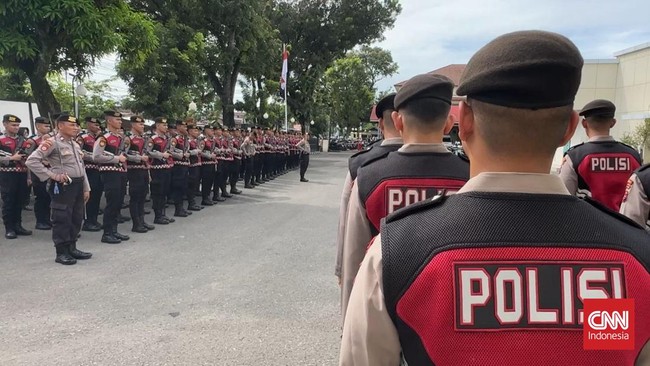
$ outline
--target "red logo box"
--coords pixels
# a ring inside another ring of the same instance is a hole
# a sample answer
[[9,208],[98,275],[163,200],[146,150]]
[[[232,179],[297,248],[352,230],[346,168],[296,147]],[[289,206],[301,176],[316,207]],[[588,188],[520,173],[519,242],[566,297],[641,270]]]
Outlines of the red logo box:
[[584,301],[583,336],[583,348],[586,350],[634,350],[635,321],[634,308],[634,299],[588,299]]

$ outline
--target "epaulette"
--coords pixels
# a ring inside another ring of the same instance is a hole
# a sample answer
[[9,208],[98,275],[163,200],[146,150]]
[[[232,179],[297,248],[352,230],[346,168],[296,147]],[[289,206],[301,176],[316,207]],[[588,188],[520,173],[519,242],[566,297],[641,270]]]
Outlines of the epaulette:
[[645,230],[645,228],[640,225],[633,220],[624,215],[621,214],[613,210],[599,202],[588,197],[584,197],[583,200],[588,203],[602,212],[607,214],[611,217],[630,225],[640,229]]
[[400,209],[390,214],[385,218],[385,222],[388,223],[399,220],[405,217],[428,209],[439,205],[446,201],[447,196],[445,191],[440,195],[436,196],[431,199],[417,202]]
[[373,148],[371,146],[371,148],[360,151],[352,155],[349,159],[350,161],[359,156],[364,154],[368,152]]
[[633,149],[633,150],[638,152],[638,150],[632,146],[622,142],[618,141],[617,142],[625,146],[631,148],[629,149]]
[[373,158],[363,163],[359,168],[365,167],[377,161],[382,160],[388,157],[389,154],[393,152],[389,151],[386,151],[386,152]]
[[580,143],[569,148],[564,154],[564,155],[568,154],[568,152],[573,150],[585,144],[584,142],[582,143]]

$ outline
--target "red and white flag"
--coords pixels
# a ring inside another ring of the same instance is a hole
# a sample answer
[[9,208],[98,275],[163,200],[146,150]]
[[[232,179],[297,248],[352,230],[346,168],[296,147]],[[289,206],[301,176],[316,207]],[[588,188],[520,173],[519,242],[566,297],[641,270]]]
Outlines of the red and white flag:
[[281,90],[285,92],[286,92],[287,79],[288,75],[288,53],[286,49],[286,45],[283,45],[283,51],[282,56],[283,60],[282,67],[282,72],[280,82]]

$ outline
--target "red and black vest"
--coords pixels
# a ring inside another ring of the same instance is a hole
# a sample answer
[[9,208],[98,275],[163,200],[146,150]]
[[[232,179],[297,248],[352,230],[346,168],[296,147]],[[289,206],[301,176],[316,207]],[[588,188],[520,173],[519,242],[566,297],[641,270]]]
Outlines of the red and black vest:
[[381,219],[394,212],[411,204],[434,197],[445,191],[449,194],[458,191],[469,178],[469,163],[450,153],[421,152],[417,153],[401,152],[393,152],[384,157],[379,157],[359,169],[356,181],[358,185],[361,204],[365,208],[367,216],[372,226],[372,235],[378,234]]
[[[636,358],[650,337],[650,236],[631,220],[610,211],[595,201],[588,202],[569,195],[469,192],[419,203],[386,218],[382,224],[383,285],[386,307],[398,331],[404,357],[410,365],[634,365]],[[634,298],[636,323],[635,346],[632,351],[583,351],[582,300],[592,298]]]
[[370,149],[361,151],[351,156],[348,162],[348,166],[350,175],[353,181],[356,179],[358,169],[366,164],[371,161],[386,157],[391,152],[396,151],[403,145],[399,144],[395,144],[387,145],[382,146],[380,143],[375,143]]
[[[186,153],[189,149],[188,149],[186,137],[180,134],[178,134],[172,138],[176,139],[175,140],[175,148],[181,152],[182,154]],[[181,159],[173,158],[174,164],[174,165],[185,166],[189,166],[189,159],[183,156]]]
[[[104,150],[105,151],[117,156],[123,153],[125,151],[121,151],[122,137],[112,133],[108,132],[103,135],[104,136],[98,137],[104,139],[105,143]],[[99,170],[103,172],[107,171],[111,171],[126,172],[126,162],[124,163],[119,163],[115,164],[111,163],[105,163],[99,164]]]
[[[215,142],[214,138],[206,138],[202,141],[204,142],[202,152],[212,154],[216,145],[215,146]],[[210,158],[202,157],[202,164],[205,165],[210,165],[210,164],[214,165],[216,162],[214,159]]]
[[[143,136],[130,135],[130,144],[128,150],[130,154],[143,156],[145,152],[147,142]],[[129,162],[129,168],[136,169],[148,169],[148,165],[142,161],[137,163],[135,162]]]
[[[168,148],[167,143],[168,145],[168,137],[157,135],[153,135],[151,142],[153,144],[151,148],[152,151],[164,153]],[[170,157],[166,159],[152,159],[151,166],[152,169],[164,169],[171,168],[173,164],[173,159],[170,155]]]
[[578,177],[578,193],[586,195],[615,211],[619,210],[625,190],[627,180],[636,169],[640,167],[642,160],[637,151],[630,146],[614,141],[594,141],[574,146],[565,153],[570,157]]
[[[90,133],[84,132],[79,135],[77,141],[85,155],[92,157],[94,147],[97,137]],[[84,160],[84,165],[85,169],[95,170],[99,170],[99,165],[87,160]]]
[[[33,143],[28,140],[10,137],[6,135],[2,135],[0,138],[0,150],[5,152],[11,155],[13,155],[19,152],[24,153],[26,149],[30,149]],[[24,165],[24,161],[8,161],[0,165],[0,172],[21,173],[27,172],[28,168]],[[22,146],[16,146],[20,144]]]
[[[196,155],[191,155],[189,159],[191,168],[192,167],[196,167],[201,165],[201,157],[200,153]],[[196,139],[194,139],[193,138],[188,140],[190,150],[195,150],[199,148],[199,141]]]

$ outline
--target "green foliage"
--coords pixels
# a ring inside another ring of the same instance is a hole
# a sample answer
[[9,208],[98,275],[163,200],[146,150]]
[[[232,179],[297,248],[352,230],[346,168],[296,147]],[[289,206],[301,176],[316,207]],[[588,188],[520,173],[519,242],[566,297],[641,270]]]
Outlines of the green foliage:
[[26,76],[21,70],[10,70],[0,69],[0,100],[5,100],[21,102],[29,102],[31,97],[30,90],[28,86],[28,81]]
[[643,123],[638,125],[635,129],[633,133],[625,133],[621,139],[621,142],[625,143],[635,148],[641,147],[643,149],[647,148],[650,141],[650,118],[646,118]]
[[145,15],[132,11],[126,0],[6,0],[0,4],[0,66],[13,70],[22,70],[29,79],[41,114],[58,112],[61,107],[47,82],[47,75],[71,69],[82,76],[88,72],[97,58],[116,50],[120,53],[122,59],[135,64],[141,63],[156,43],[152,23]]
[[369,76],[372,87],[374,88],[377,82],[378,82],[386,77],[394,75],[398,70],[398,65],[393,60],[390,51],[377,47],[372,47],[365,45],[358,50],[352,51],[351,54],[359,57],[362,61],[365,69]]

